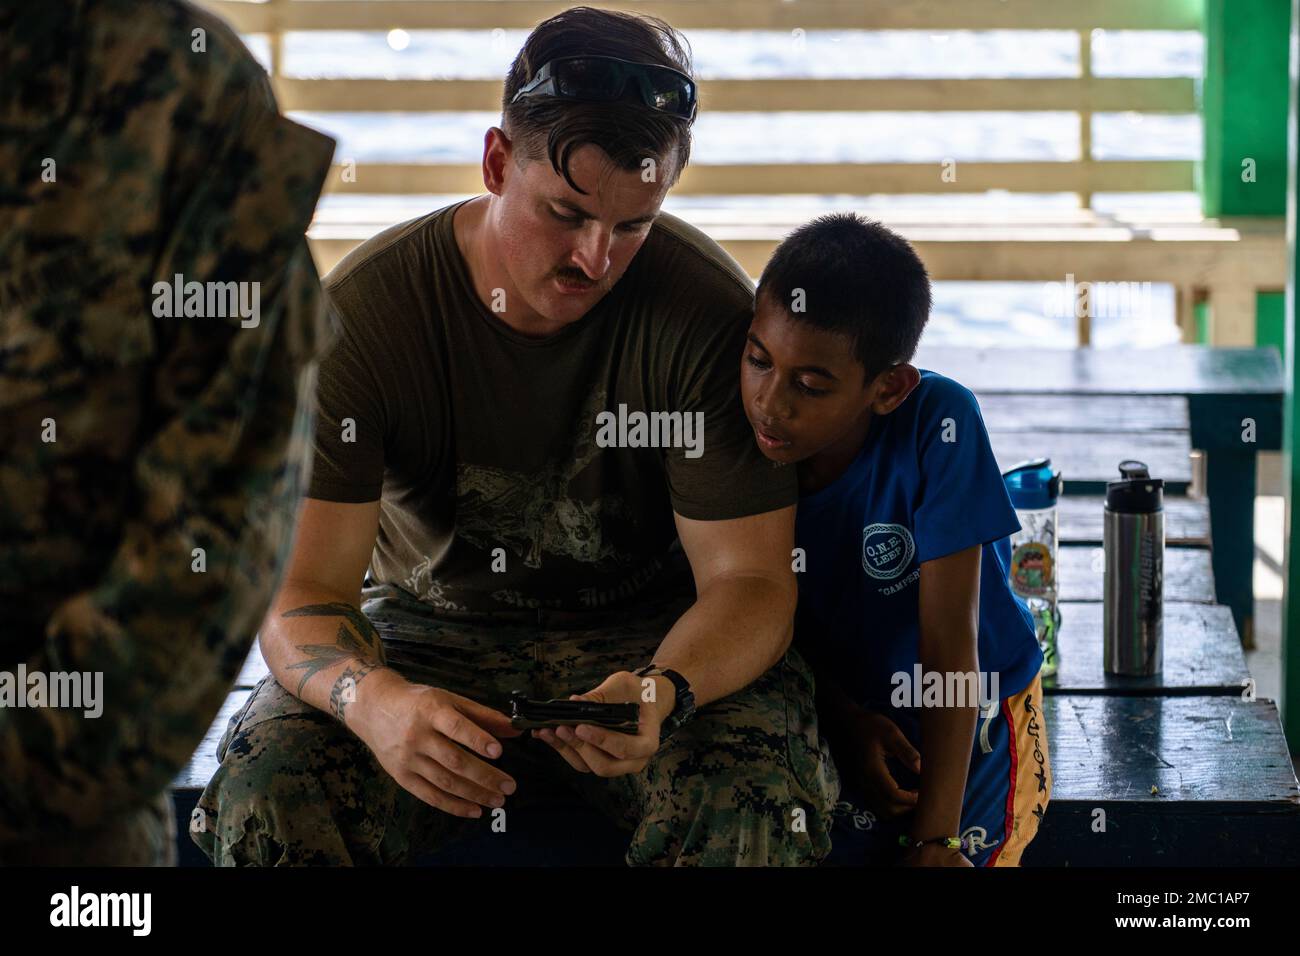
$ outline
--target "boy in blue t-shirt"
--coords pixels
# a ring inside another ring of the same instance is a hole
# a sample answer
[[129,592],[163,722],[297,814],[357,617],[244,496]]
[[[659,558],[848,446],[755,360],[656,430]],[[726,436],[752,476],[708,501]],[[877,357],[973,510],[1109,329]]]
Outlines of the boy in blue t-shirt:
[[847,213],[819,217],[786,237],[762,272],[741,372],[742,398],[759,446],[772,461],[797,465],[801,492],[796,531],[800,591],[795,640],[816,668],[819,711],[845,786],[830,862],[868,861],[929,865],[1015,865],[1037,830],[1052,789],[1041,704],[1041,655],[1029,611],[1008,587],[1009,535],[1019,528],[973,394],[955,381],[909,365],[929,315],[930,285],[924,266],[908,242],[880,225]]

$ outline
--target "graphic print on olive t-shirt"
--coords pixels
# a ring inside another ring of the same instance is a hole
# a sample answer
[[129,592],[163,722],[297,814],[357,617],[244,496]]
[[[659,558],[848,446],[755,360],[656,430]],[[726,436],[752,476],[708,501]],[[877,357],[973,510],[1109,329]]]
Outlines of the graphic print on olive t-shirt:
[[[620,494],[610,493],[589,501],[572,494],[571,483],[603,452],[594,440],[597,416],[606,406],[606,391],[602,388],[588,395],[566,446],[567,451],[548,461],[543,469],[532,473],[458,462],[456,472],[455,507],[456,533],[460,538],[489,555],[499,547],[531,569],[542,569],[548,555],[590,564],[603,573],[635,566],[643,556],[618,549],[603,529],[603,518],[613,518],[636,525],[638,517]],[[435,578],[433,559],[426,557],[412,568],[404,586],[422,600],[442,609],[465,610],[448,594],[448,587]],[[605,595],[593,588],[579,591],[579,599],[584,606],[601,606],[634,591],[662,569],[661,562],[655,561]],[[508,588],[492,593],[494,599],[505,604],[538,605],[537,599],[515,598]]]
[[621,553],[602,534],[602,516],[606,514],[635,521],[622,496],[613,494],[588,502],[570,495],[570,484],[602,451],[594,442],[596,416],[606,405],[604,389],[588,397],[571,438],[569,454],[548,462],[544,470],[534,475],[458,462],[456,481],[456,531],[475,546],[490,552],[494,547],[505,546],[530,568],[541,568],[544,554],[562,555],[606,570],[631,561],[633,555]]

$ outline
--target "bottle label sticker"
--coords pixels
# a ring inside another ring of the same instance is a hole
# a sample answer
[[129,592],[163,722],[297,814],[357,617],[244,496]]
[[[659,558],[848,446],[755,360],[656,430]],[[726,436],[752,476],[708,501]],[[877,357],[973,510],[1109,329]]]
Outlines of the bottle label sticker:
[[1016,592],[1024,596],[1043,596],[1051,591],[1054,581],[1054,570],[1050,548],[1044,542],[1030,541],[1017,545],[1012,554],[1010,573],[1011,584]]

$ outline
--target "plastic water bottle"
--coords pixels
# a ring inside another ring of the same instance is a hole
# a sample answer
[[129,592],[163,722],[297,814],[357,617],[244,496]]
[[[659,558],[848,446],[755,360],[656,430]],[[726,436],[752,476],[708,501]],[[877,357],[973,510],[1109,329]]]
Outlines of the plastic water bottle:
[[1012,553],[1008,580],[1013,591],[1025,601],[1033,617],[1037,636],[1043,655],[1042,675],[1047,678],[1057,672],[1057,638],[1061,621],[1058,605],[1058,501],[1062,486],[1060,473],[1052,470],[1050,457],[1018,463],[1003,473],[1005,483],[1022,528],[1010,538]]

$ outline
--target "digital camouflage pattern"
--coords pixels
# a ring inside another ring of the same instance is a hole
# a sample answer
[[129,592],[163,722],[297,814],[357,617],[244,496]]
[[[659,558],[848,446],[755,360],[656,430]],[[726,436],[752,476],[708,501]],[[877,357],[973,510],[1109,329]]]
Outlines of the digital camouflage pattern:
[[[0,670],[103,672],[103,714],[91,720],[75,709],[0,707],[0,862],[138,863],[166,861],[175,855],[165,787],[190,756],[229,690],[287,558],[295,510],[309,464],[314,362],[334,333],[304,236],[331,159],[332,140],[279,116],[265,73],[229,28],[213,16],[173,0],[0,1],[0,588],[6,619],[0,631]],[[239,317],[155,318],[153,284],[180,274],[187,281],[260,282],[260,321],[244,328]],[[206,571],[195,570],[195,548],[203,548]]]
[[[575,771],[545,744],[526,735],[502,740],[504,753],[495,763],[518,780],[517,793],[505,800],[507,828],[492,838],[510,841],[509,814],[546,787],[566,786],[632,833],[625,859],[630,865],[815,865],[830,852],[831,813],[839,792],[838,776],[817,730],[811,670],[794,650],[748,687],[701,708],[658,752],[642,773],[607,779]],[[422,803],[388,775],[359,738],[324,712],[296,698],[268,675],[233,717],[217,750],[221,764],[201,797],[190,827],[194,840],[217,865],[365,865],[410,863],[477,828],[492,829],[492,811],[474,821],[452,816]],[[645,665],[692,598],[670,598],[638,610],[634,622],[616,614],[586,630],[562,629],[547,623],[545,610],[535,625],[434,620],[429,607],[396,587],[379,585],[364,591],[363,610],[383,639],[387,664],[408,679],[444,688],[507,712],[508,694],[517,689],[539,698],[565,697],[591,689],[612,673]]]

